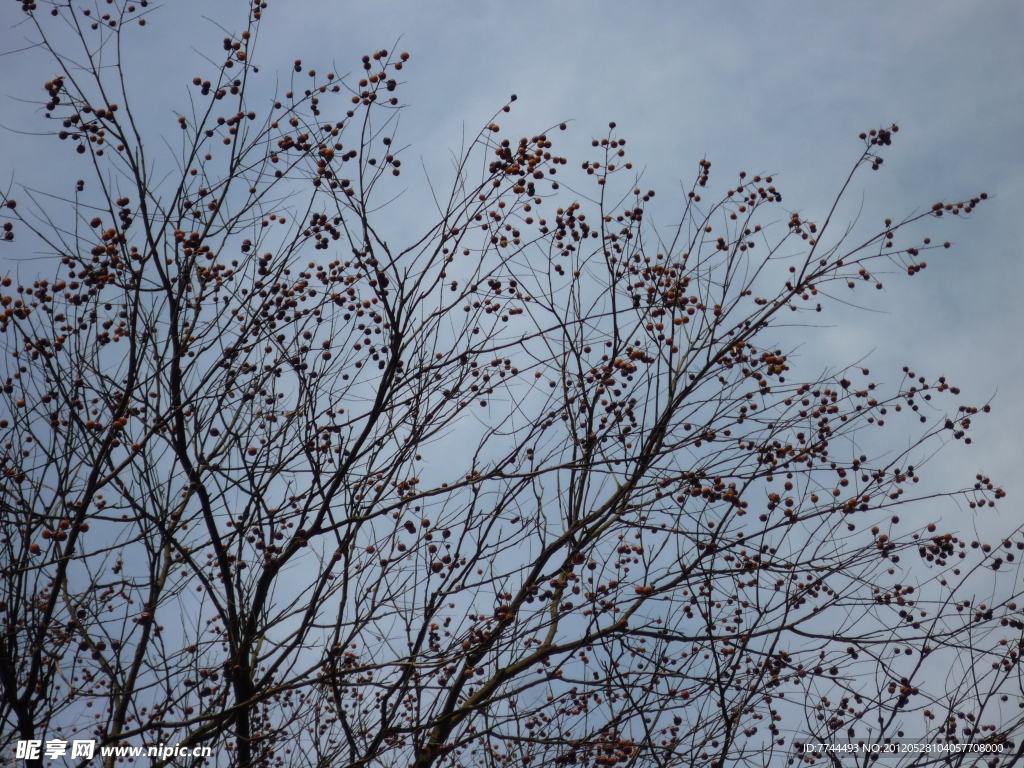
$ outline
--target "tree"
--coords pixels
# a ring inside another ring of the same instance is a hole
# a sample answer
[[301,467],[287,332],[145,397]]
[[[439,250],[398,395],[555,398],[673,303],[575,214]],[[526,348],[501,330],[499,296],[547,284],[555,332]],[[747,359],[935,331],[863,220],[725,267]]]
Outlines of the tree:
[[[161,142],[139,115],[126,61],[148,3],[109,2],[98,10],[23,2],[25,17],[56,69],[45,86],[46,139],[90,174],[52,193],[13,187],[3,195],[5,257],[20,275],[3,279],[2,557],[0,711],[6,755],[17,741],[95,739],[98,745],[179,746],[151,760],[182,765],[697,765],[868,764],[870,745],[898,739],[945,746],[943,753],[902,752],[902,764],[1013,765],[1024,753],[1018,664],[1024,626],[1015,602],[1020,533],[985,545],[932,525],[900,524],[902,507],[944,495],[982,509],[1005,494],[982,474],[969,487],[915,493],[923,462],[940,443],[967,442],[972,419],[991,407],[958,404],[952,382],[906,369],[897,388],[877,387],[861,364],[808,377],[779,345],[780,325],[816,313],[894,269],[915,276],[940,244],[914,233],[944,212],[970,213],[986,196],[935,205],[858,239],[831,217],[816,223],[786,211],[772,178],[741,174],[709,203],[710,162],[702,160],[670,231],[644,220],[654,194],[640,184],[613,123],[581,165],[556,153],[557,125],[528,139],[504,138],[496,117],[458,153],[448,187],[433,186],[434,224],[398,245],[395,197],[405,184],[396,118],[408,54],[383,49],[362,58],[362,78],[319,74],[296,61],[289,92],[269,95],[257,78],[255,43],[266,3],[253,2],[243,31],[226,35],[218,63],[192,81],[191,111],[177,116],[179,140]],[[862,169],[878,169],[898,126],[869,131],[836,203]],[[909,419],[919,433],[900,451],[873,435]],[[859,753],[824,753],[813,744],[861,743]]]

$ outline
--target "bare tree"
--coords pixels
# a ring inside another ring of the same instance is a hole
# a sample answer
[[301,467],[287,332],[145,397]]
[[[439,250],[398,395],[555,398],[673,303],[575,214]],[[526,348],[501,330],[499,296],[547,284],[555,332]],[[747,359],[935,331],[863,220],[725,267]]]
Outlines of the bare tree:
[[[711,203],[705,197],[712,164],[703,159],[671,229],[644,221],[650,202],[612,125],[584,159],[568,162],[553,146],[561,124],[527,139],[504,138],[496,118],[462,149],[447,187],[433,181],[434,223],[407,241],[391,200],[405,185],[396,118],[407,55],[383,49],[363,58],[361,80],[294,67],[290,92],[268,96],[256,80],[255,45],[265,3],[253,2],[245,28],[227,36],[171,137],[144,124],[126,74],[148,2],[111,0],[94,8],[24,2],[25,20],[54,65],[42,103],[48,144],[90,175],[47,192],[20,186],[3,194],[5,261],[18,278],[3,278],[0,715],[5,761],[18,741],[94,739],[100,747],[174,745],[178,752],[145,759],[157,764],[368,766],[631,765],[656,766],[869,765],[890,742],[894,764],[1014,765],[1022,754],[1018,536],[981,545],[950,531],[898,522],[903,506],[948,495],[972,509],[993,505],[1004,493],[982,474],[967,486],[916,492],[922,462],[943,442],[964,442],[979,407],[958,404],[952,382],[906,369],[898,387],[875,387],[863,366],[802,374],[778,341],[809,329],[801,320],[894,271],[915,275],[940,245],[914,234],[925,219],[972,211],[986,196],[937,205],[860,238],[831,216],[817,223],[785,211],[773,179],[739,174]],[[837,203],[858,171],[878,167],[898,128],[869,131]],[[874,436],[882,426],[916,435],[902,451]]]

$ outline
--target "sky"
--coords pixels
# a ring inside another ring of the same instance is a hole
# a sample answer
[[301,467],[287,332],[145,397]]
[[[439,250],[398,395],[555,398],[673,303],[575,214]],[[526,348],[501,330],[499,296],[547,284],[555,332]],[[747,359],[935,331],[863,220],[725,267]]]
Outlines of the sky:
[[[360,56],[382,49],[409,51],[400,131],[408,144],[403,169],[410,187],[392,237],[411,237],[417,218],[430,219],[423,179],[446,180],[451,156],[516,93],[513,112],[499,117],[508,134],[530,136],[565,121],[569,129],[558,137],[561,154],[575,159],[614,122],[642,176],[642,187],[659,190],[651,219],[669,224],[702,159],[713,161],[712,188],[722,193],[738,171],[772,176],[784,195],[784,208],[820,222],[862,150],[859,132],[896,123],[900,129],[880,171],[858,175],[838,217],[874,233],[887,215],[897,220],[932,206],[985,194],[990,198],[964,221],[948,216],[913,230],[954,247],[928,254],[929,269],[912,279],[900,274],[884,275],[885,291],[857,291],[857,305],[829,309],[816,327],[787,332],[785,342],[801,341],[795,357],[808,376],[858,361],[872,370],[872,380],[897,385],[903,364],[932,379],[944,375],[962,390],[961,403],[993,405],[992,415],[976,419],[972,446],[950,445],[932,460],[923,477],[946,488],[968,484],[982,471],[1009,492],[998,508],[978,515],[951,503],[919,512],[973,538],[1010,530],[1024,523],[1024,350],[1018,330],[1024,326],[1024,240],[1019,203],[1024,197],[1024,4],[1017,0],[861,0],[857,2],[709,0],[698,2],[579,0],[509,2],[269,0],[257,52],[263,82],[287,90],[293,62],[358,78]],[[126,47],[137,113],[156,135],[174,138],[177,111],[186,110],[193,76],[212,74],[200,52],[220,56],[220,40],[243,28],[247,4],[239,0],[150,2],[146,28],[133,28]],[[15,2],[0,8],[0,187],[67,190],[79,159],[40,135],[40,112],[29,103],[56,72],[38,51],[23,50],[32,36]],[[0,249],[0,275],[31,269],[31,255]]]
[[[612,2],[604,0],[549,2],[413,2],[339,3],[334,0],[269,2],[257,51],[263,77],[286,83],[296,57],[308,67],[356,74],[360,56],[386,47],[410,52],[401,132],[409,142],[410,186],[445,176],[451,151],[491,119],[513,92],[518,98],[503,127],[529,135],[566,120],[570,131],[559,137],[565,155],[579,154],[615,120],[646,187],[661,191],[654,221],[670,222],[681,184],[689,184],[702,157],[713,161],[712,186],[721,191],[738,170],[772,175],[785,196],[785,208],[819,221],[861,150],[858,132],[895,123],[901,128],[880,172],[859,176],[840,215],[874,228],[888,215],[898,220],[937,201],[954,202],[986,192],[990,199],[965,221],[933,220],[918,232],[955,245],[930,257],[929,270],[912,279],[891,274],[879,295],[864,296],[860,308],[837,308],[806,333],[799,353],[812,371],[864,359],[882,381],[894,383],[904,363],[933,378],[943,374],[960,387],[966,404],[993,403],[992,417],[978,421],[972,447],[953,446],[935,459],[936,475],[967,483],[982,470],[1010,492],[994,519],[972,525],[1014,528],[1021,520],[1024,353],[1016,328],[1024,326],[1018,293],[1024,282],[1018,201],[1024,198],[1024,45],[1024,6],[1015,0],[824,3],[818,2]],[[133,30],[127,48],[141,111],[157,130],[172,135],[175,110],[186,104],[191,77],[211,69],[198,52],[217,52],[224,32],[242,29],[246,3],[177,1],[151,4],[145,29]],[[37,52],[21,50],[31,36],[14,2],[0,9],[0,184],[45,188],[67,184],[68,160],[37,135],[39,115],[24,99],[39,98],[41,83],[56,73]],[[18,270],[8,252],[0,252],[0,273]]]

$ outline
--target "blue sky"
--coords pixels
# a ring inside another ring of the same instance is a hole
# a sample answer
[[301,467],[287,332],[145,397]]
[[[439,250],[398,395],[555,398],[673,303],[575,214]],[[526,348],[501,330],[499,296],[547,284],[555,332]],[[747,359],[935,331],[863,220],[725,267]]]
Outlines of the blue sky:
[[[1024,482],[1017,480],[1024,413],[1020,400],[1024,356],[1017,329],[1024,325],[1018,292],[1024,281],[1018,201],[1024,197],[1024,45],[1024,6],[1017,2],[666,2],[387,2],[352,4],[314,0],[269,3],[257,53],[265,84],[280,76],[283,91],[295,58],[321,70],[356,72],[360,55],[395,45],[410,52],[401,132],[408,142],[406,224],[422,214],[423,178],[444,179],[450,155],[515,93],[519,99],[502,127],[529,135],[566,119],[571,125],[560,144],[570,159],[615,120],[647,187],[661,191],[653,220],[669,223],[679,183],[689,183],[701,157],[714,161],[712,183],[720,192],[737,171],[773,173],[789,208],[819,219],[860,151],[859,131],[896,122],[901,130],[881,172],[861,176],[841,213],[875,228],[886,215],[897,219],[939,201],[957,201],[986,191],[992,198],[966,221],[935,221],[919,231],[955,245],[931,259],[928,271],[912,280],[893,274],[880,294],[863,297],[863,308],[830,311],[799,350],[811,373],[867,356],[872,370],[897,372],[906,362],[933,377],[943,373],[962,387],[964,401],[977,405],[993,397],[994,417],[979,422],[974,446],[945,452],[936,460],[941,474],[969,481],[982,468],[1010,491],[999,528],[1016,520]],[[177,1],[151,5],[145,29],[133,29],[127,50],[140,96],[135,107],[155,129],[172,136],[175,110],[186,108],[190,79],[211,69],[196,51],[217,51],[224,31],[241,29],[245,3]],[[16,130],[39,130],[39,115],[21,99],[38,98],[53,66],[31,51],[0,56],[0,125]],[[73,157],[52,154],[52,140],[9,132],[0,146],[0,183],[41,187],[65,184]],[[31,35],[14,3],[0,10],[0,54],[21,49]],[[6,250],[0,272],[24,270]],[[396,222],[395,239],[403,238],[402,222]]]
[[[254,58],[261,70],[254,88],[264,96],[289,90],[293,64],[359,79],[361,56],[384,48],[408,51],[400,126],[403,194],[394,204],[385,239],[401,248],[433,214],[426,183],[451,184],[451,157],[497,114],[507,137],[530,136],[565,121],[569,130],[557,136],[559,152],[577,163],[614,120],[645,188],[659,191],[644,217],[651,227],[672,225],[701,159],[713,161],[709,200],[726,191],[738,171],[771,176],[785,195],[778,226],[784,228],[788,210],[820,222],[863,148],[859,132],[896,123],[901,127],[880,171],[859,174],[838,213],[839,223],[853,222],[853,236],[878,232],[887,215],[898,221],[939,201],[956,202],[986,192],[990,199],[970,216],[927,220],[913,232],[954,246],[928,252],[929,269],[919,276],[881,275],[886,289],[859,291],[804,326],[777,331],[800,380],[858,361],[895,390],[904,364],[933,380],[942,374],[962,390],[961,402],[978,406],[992,399],[993,414],[977,418],[972,445],[953,444],[933,458],[923,473],[925,490],[970,485],[981,470],[1010,492],[998,509],[976,514],[947,500],[904,514],[907,527],[939,520],[969,540],[1006,532],[1021,525],[1024,352],[1017,329],[1024,327],[1019,291],[1024,285],[1019,203],[1024,197],[1024,5],[1018,0],[814,2],[612,2],[608,0],[340,3],[335,0],[269,0]],[[221,39],[242,31],[248,4],[239,0],[151,0],[145,26],[125,30],[126,75],[150,156],[172,171],[178,114],[189,114],[193,77],[211,77],[222,60]],[[77,178],[92,179],[88,157],[49,137],[40,106],[41,85],[57,73],[42,51],[24,50],[35,35],[13,2],[0,8],[0,188],[22,198],[26,188],[69,194]],[[0,276],[28,277],[52,258],[37,260],[30,241],[20,239],[0,252]],[[472,441],[463,431],[433,445],[427,460],[447,471]],[[914,433],[890,429],[878,449],[897,454],[911,442]],[[509,115],[499,113],[513,92],[518,97]]]

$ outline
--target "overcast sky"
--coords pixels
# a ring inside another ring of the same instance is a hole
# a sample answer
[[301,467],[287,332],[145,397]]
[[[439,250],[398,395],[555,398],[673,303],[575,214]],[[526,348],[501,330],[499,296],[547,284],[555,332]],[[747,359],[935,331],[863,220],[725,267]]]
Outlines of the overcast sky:
[[[986,191],[992,199],[965,221],[936,221],[921,232],[956,245],[929,258],[929,270],[914,278],[889,276],[884,293],[865,297],[870,310],[831,312],[809,337],[807,375],[866,356],[878,378],[892,382],[906,361],[931,378],[944,373],[963,388],[963,401],[978,404],[994,396],[994,417],[979,422],[974,446],[945,451],[935,465],[945,475],[968,482],[982,468],[1011,492],[994,522],[1000,528],[1021,522],[1023,406],[1020,401],[1024,359],[1018,330],[1024,323],[1018,292],[1023,283],[1020,201],[1024,199],[1024,5],[1019,0],[886,2],[528,2],[404,2],[342,3],[335,0],[269,2],[258,53],[262,77],[288,76],[294,58],[323,71],[356,72],[360,55],[396,45],[410,53],[402,128],[409,150],[432,173],[444,171],[447,152],[489,120],[513,92],[519,99],[506,127],[529,135],[564,120],[571,121],[560,148],[571,159],[614,119],[637,167],[646,167],[643,186],[659,190],[660,216],[667,218],[680,181],[691,182],[698,159],[713,160],[712,184],[721,192],[737,170],[774,174],[788,208],[819,219],[861,150],[859,131],[896,122],[901,129],[881,171],[862,175],[845,213],[877,228],[886,215],[898,218],[939,201],[957,201]],[[152,87],[137,103],[171,135],[175,109],[186,103],[189,81],[209,68],[192,48],[217,54],[223,30],[242,30],[245,2],[154,2],[145,29],[130,30],[129,55],[140,63],[134,77]],[[57,73],[43,58],[31,52],[0,56],[0,124],[20,130],[39,129],[39,114],[19,99],[40,97],[42,82]],[[9,132],[0,145],[1,183],[67,186],[69,155],[52,155],[53,142]],[[0,7],[0,53],[20,49],[31,36],[14,2]],[[6,250],[0,273],[17,269]]]

